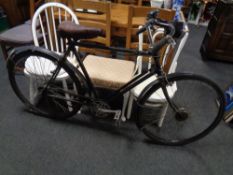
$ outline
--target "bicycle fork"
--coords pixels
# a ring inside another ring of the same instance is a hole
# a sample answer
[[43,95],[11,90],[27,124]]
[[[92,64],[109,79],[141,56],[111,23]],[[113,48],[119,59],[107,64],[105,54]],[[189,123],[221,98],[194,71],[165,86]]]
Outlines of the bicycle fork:
[[186,119],[187,119],[188,115],[188,114],[183,107],[179,107],[177,106],[169,95],[167,88],[167,85],[171,85],[172,86],[170,82],[167,79],[167,77],[164,72],[163,74],[164,74],[163,76],[159,78],[161,83],[161,87],[164,95],[168,103],[169,104],[165,107],[167,108],[168,106],[169,105],[175,113],[176,114],[175,117],[178,121],[182,121]]

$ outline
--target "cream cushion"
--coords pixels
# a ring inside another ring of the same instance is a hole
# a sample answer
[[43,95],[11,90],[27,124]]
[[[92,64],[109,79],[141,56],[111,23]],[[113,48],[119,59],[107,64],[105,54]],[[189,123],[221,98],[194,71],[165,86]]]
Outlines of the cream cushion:
[[117,59],[108,58],[99,56],[92,55],[88,55],[84,60],[84,65],[91,79],[95,86],[100,87],[102,87],[112,89],[117,89],[119,88],[128,82],[132,79],[134,74],[135,64],[133,61],[129,61]]

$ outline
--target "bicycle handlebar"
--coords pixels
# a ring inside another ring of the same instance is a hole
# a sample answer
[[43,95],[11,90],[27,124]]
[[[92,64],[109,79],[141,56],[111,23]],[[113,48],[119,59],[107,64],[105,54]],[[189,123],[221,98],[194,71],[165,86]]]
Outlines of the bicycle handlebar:
[[147,21],[145,25],[140,28],[137,32],[137,36],[138,35],[143,32],[150,29],[150,27],[154,27],[152,26],[156,25],[164,28],[166,32],[164,37],[159,41],[156,43],[154,43],[149,51],[150,54],[154,56],[157,56],[159,51],[163,46],[167,44],[171,44],[175,42],[174,41],[172,37],[175,33],[175,28],[173,24],[171,23],[166,22],[159,19],[157,19],[157,17],[158,11],[152,11],[148,13],[147,17]]
[[141,27],[137,32],[136,34],[138,35],[143,32],[147,30],[148,27],[156,25],[162,27],[166,30],[167,35],[173,36],[175,33],[175,28],[173,24],[171,23],[163,22],[157,19],[149,19],[146,24]]

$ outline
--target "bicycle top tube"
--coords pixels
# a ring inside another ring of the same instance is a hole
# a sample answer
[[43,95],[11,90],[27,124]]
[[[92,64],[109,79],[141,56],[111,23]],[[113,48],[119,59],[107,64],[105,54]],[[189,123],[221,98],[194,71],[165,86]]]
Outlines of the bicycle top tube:
[[136,49],[129,49],[121,47],[118,47],[106,46],[94,43],[88,42],[74,41],[70,41],[69,45],[73,45],[77,46],[76,45],[81,47],[94,48],[98,49],[109,50],[115,52],[129,53],[129,54],[137,56],[153,56],[151,51],[150,53],[150,50],[144,51],[140,51]]

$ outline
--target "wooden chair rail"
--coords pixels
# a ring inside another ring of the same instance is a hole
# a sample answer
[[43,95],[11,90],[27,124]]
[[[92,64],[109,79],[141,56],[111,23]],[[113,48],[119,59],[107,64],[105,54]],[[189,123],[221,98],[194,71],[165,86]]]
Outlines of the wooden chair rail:
[[117,0],[117,3],[124,4],[128,4],[141,6],[142,4],[142,0]]
[[104,13],[108,13],[109,9],[108,5],[104,5],[107,4],[105,3],[110,4],[110,2],[105,2],[93,1],[77,0],[71,0],[69,1],[68,2],[68,6],[72,8],[74,11],[75,9],[76,8],[91,9],[99,11]]

